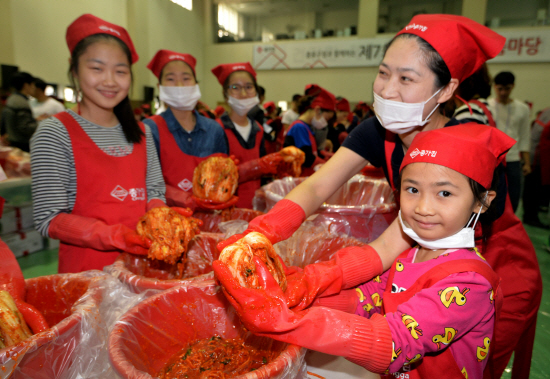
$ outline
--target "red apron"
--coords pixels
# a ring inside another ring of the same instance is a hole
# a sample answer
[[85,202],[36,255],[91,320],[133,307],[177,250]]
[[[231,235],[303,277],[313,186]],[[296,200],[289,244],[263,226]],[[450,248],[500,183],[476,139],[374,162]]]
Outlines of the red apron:
[[284,142],[284,129],[281,122],[281,117],[276,118],[267,120],[266,124],[271,126],[273,124],[280,129],[276,132],[275,141],[269,141],[265,140],[265,144],[266,154],[269,154],[277,152],[281,150],[283,146]]
[[[382,315],[388,313],[397,311],[397,306],[407,301],[423,289],[431,287],[441,280],[452,274],[466,272],[474,272],[483,276],[492,286],[494,293],[496,315],[495,320],[498,320],[499,311],[501,304],[500,286],[499,286],[500,280],[496,273],[485,263],[474,259],[463,259],[445,262],[431,269],[418,278],[415,282],[413,286],[402,292],[396,293],[391,293],[393,280],[397,265],[397,261],[406,257],[410,250],[408,249],[400,255],[391,267],[386,287],[383,298],[382,311]],[[426,355],[417,365],[412,365],[411,370],[407,372],[409,379],[430,379],[442,377],[442,372],[445,372],[444,377],[451,379],[465,379],[453,356],[451,350],[448,348],[436,355]],[[385,379],[396,378],[389,374],[381,377]],[[485,372],[490,371],[488,361]]]
[[167,124],[164,118],[160,115],[156,115],[151,117],[157,126],[159,133],[160,161],[164,180],[166,184],[188,192],[192,190],[192,183],[194,170],[201,162],[209,157],[198,157],[182,152],[168,128]]
[[[260,158],[260,147],[264,132],[262,127],[256,122],[260,130],[256,132],[254,146],[250,149],[243,146],[239,141],[235,133],[239,133],[236,130],[226,127],[221,119],[217,119],[218,123],[221,125],[225,132],[228,140],[229,148],[229,154],[235,156],[241,163]],[[255,194],[255,191],[261,187],[261,180],[253,180],[243,183],[239,183],[236,195],[239,197],[236,207],[241,208],[252,209],[252,200]],[[251,134],[248,139],[253,138]]]
[[[53,116],[60,120],[68,131],[72,144],[77,183],[75,205],[70,213],[100,220],[109,225],[122,224],[134,230],[140,217],[146,212],[147,197],[146,186],[147,156],[145,136],[140,143],[134,143],[132,153],[123,157],[116,157],[108,155],[98,147],[69,113],[62,112]],[[119,251],[101,251],[60,243],[58,273],[71,273],[94,269],[101,269],[105,266],[113,263],[120,253]],[[145,130],[140,122],[140,129]]]
[[[508,195],[507,195],[503,214],[491,224],[491,233],[487,241],[483,241],[481,223],[476,224],[476,246],[493,269],[504,280],[501,285],[501,292],[503,297],[501,317],[499,323],[495,327],[494,362],[489,361],[487,365],[494,366],[496,375],[502,374],[511,355],[515,350],[514,371],[527,373],[522,377],[528,378],[529,374],[536,322],[537,311],[540,305],[542,290],[542,280],[535,250],[521,222],[514,213]],[[391,161],[391,156],[395,148],[395,134],[386,131],[385,152],[388,180],[395,191]],[[515,334],[509,331],[516,330]]]
[[287,135],[291,129],[294,125],[299,124],[306,126],[309,136],[310,143],[312,148],[312,152],[316,157],[314,163],[309,167],[304,167],[302,164],[302,171],[300,177],[306,177],[310,176],[315,172],[314,169],[315,166],[320,163],[324,163],[324,160],[318,157],[316,140],[314,135],[309,126],[304,122],[298,119],[292,123],[287,131]]

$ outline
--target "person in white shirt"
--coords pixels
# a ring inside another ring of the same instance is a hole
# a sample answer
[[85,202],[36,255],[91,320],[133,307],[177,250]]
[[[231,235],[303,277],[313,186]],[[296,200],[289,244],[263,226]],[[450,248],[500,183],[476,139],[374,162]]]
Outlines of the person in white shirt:
[[300,94],[295,94],[292,99],[292,101],[289,108],[286,112],[283,113],[282,118],[282,122],[284,130],[287,131],[290,126],[293,122],[299,118],[298,107],[298,102],[301,96]]
[[509,136],[517,141],[507,154],[506,160],[507,164],[506,169],[510,198],[514,212],[517,209],[521,193],[522,174],[527,175],[531,172],[530,149],[530,132],[529,117],[530,111],[528,106],[523,102],[516,99],[512,99],[510,96],[515,84],[515,76],[510,72],[501,72],[495,76],[494,83],[494,88],[496,97],[489,100],[490,109],[494,117],[497,127]]
[[39,121],[65,110],[65,106],[58,101],[46,95],[45,91],[47,83],[41,79],[35,78],[34,85],[35,83],[35,89],[33,95],[34,99],[30,100],[30,105],[33,117]]

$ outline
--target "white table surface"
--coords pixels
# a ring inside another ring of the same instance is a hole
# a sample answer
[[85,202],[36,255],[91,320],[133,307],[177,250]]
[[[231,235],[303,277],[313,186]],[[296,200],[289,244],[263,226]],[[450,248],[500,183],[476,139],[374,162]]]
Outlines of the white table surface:
[[[369,372],[360,366],[349,361],[342,357],[325,354],[310,350],[308,350],[306,354],[307,371],[320,376],[326,379],[379,379],[380,375]],[[308,375],[308,379],[320,379],[316,376],[312,375]]]

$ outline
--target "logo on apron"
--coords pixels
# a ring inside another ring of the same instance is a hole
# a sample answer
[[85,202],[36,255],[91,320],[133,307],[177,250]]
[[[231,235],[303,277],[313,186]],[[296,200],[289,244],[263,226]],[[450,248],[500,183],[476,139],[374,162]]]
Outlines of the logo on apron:
[[123,200],[127,197],[128,193],[124,188],[119,185],[117,185],[111,193],[111,197],[112,196],[121,201],[125,201]]
[[186,178],[180,182],[178,183],[178,187],[184,191],[189,191],[192,187],[193,186],[191,181]]

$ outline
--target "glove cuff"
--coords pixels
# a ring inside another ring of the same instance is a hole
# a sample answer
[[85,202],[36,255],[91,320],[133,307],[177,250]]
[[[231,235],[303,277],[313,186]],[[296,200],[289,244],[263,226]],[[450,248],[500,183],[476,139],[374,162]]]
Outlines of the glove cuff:
[[384,373],[388,368],[391,362],[392,352],[392,337],[388,322],[383,316],[376,314],[369,319],[365,318],[356,318],[353,327],[353,333],[351,337],[351,346],[349,355],[345,358],[363,367],[369,371],[376,373]]
[[265,215],[257,217],[249,223],[249,229],[262,233],[274,244],[287,239],[295,232],[306,219],[306,215],[303,209],[296,203],[288,199],[284,199],[280,201]]
[[339,294],[325,297],[320,297],[315,300],[312,305],[315,306],[321,306],[333,309],[342,311],[348,313],[354,313],[357,307],[357,303],[358,299],[357,293],[355,289],[348,290],[342,290]]
[[376,250],[369,245],[365,245],[360,247],[349,247],[338,252],[336,257],[337,263],[342,268],[343,278],[343,284],[342,288],[352,288],[364,283],[383,272],[383,267],[382,262]]

